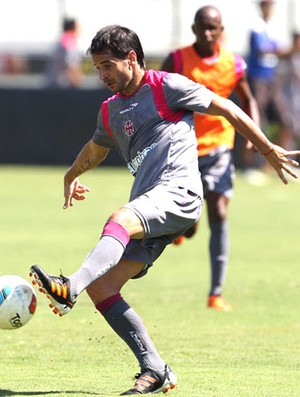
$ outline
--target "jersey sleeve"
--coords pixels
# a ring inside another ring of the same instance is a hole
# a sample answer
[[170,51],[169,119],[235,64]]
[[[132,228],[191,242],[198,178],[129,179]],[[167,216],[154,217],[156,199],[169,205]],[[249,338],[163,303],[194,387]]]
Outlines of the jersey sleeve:
[[193,81],[182,75],[174,73],[170,73],[166,75],[163,86],[165,97],[169,107],[173,110],[180,111],[178,110],[183,110],[200,113],[205,113],[211,102],[214,95],[214,93],[208,89],[203,85],[196,83]]
[[97,126],[92,138],[93,142],[99,145],[101,145],[108,148],[112,148],[115,147],[114,141],[113,140],[108,132],[105,127],[103,122],[102,113],[101,109],[99,110],[97,121]]

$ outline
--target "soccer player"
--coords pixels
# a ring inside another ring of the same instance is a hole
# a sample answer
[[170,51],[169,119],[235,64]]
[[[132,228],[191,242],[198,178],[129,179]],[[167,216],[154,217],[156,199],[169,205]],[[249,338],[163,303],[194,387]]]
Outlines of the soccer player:
[[[276,73],[279,60],[288,54],[288,50],[280,46],[278,30],[272,25],[272,17],[274,12],[275,0],[258,0],[257,4],[259,8],[260,15],[253,24],[252,28],[249,33],[249,45],[247,57],[249,83],[253,93],[257,101],[260,113],[261,123],[265,129],[274,120],[277,126],[276,131],[277,136],[276,139],[278,144],[290,149],[290,145],[293,141],[292,124],[288,105],[285,100],[283,94],[276,83]],[[272,113],[269,112],[271,107]]]
[[[228,205],[233,193],[234,166],[232,156],[232,150],[234,146],[235,130],[232,124],[221,116],[195,113],[195,128],[197,139],[198,163],[204,189],[204,196],[207,206],[208,222],[210,230],[209,248],[211,275],[211,282],[208,296],[207,307],[227,312],[232,306],[226,302],[222,295],[228,265],[229,245],[228,216]],[[221,40],[224,28],[220,11],[215,6],[204,6],[196,12],[192,29],[195,36],[195,42],[191,45],[172,51],[163,62],[161,70],[180,73],[197,82],[204,85],[222,97],[228,98],[233,92],[237,94],[241,108],[259,125],[259,114],[254,97],[251,93],[246,76],[246,63],[242,57],[234,54],[223,46]],[[197,222],[185,235],[188,239],[195,234],[197,227]],[[175,240],[175,244],[180,244],[185,238],[181,236]]]
[[289,142],[286,142],[286,146],[290,149],[296,148],[300,143],[299,139],[300,137],[300,31],[292,31],[291,38],[292,40],[291,47],[285,57],[281,59],[277,67],[276,74],[276,82],[285,99],[289,106],[288,112],[292,125],[292,135]]
[[83,82],[83,71],[81,65],[82,58],[78,46],[78,38],[80,30],[79,24],[77,20],[73,18],[65,18],[63,21],[63,31],[59,40],[55,45],[47,63],[45,73],[47,88],[58,88],[62,89],[71,88],[79,88]]
[[85,289],[98,310],[112,328],[125,342],[132,351],[140,365],[140,372],[133,387],[121,395],[146,394],[164,392],[176,386],[176,375],[157,351],[141,319],[119,293],[129,279],[142,277],[171,242],[194,224],[200,217],[202,206],[202,186],[197,163],[196,141],[193,124],[193,112],[199,112],[225,116],[248,139],[253,143],[275,169],[284,183],[288,183],[284,172],[297,177],[289,165],[299,165],[290,156],[300,151],[289,152],[282,148],[272,144],[254,122],[238,107],[231,101],[218,96],[203,86],[181,75],[146,69],[143,50],[137,35],[129,29],[118,25],[111,25],[101,29],[92,40],[89,50],[100,79],[115,95],[102,103],[98,116],[97,127],[92,137],[82,149],[64,177],[64,209],[73,206],[75,200],[84,200],[89,189],[79,181],[78,177],[102,162],[112,147],[118,148],[134,178],[128,203],[112,213],[103,228],[99,241],[76,272],[67,277],[49,275],[38,265],[32,265],[30,274],[41,290],[49,295],[54,313],[64,315],[72,309],[80,293]]

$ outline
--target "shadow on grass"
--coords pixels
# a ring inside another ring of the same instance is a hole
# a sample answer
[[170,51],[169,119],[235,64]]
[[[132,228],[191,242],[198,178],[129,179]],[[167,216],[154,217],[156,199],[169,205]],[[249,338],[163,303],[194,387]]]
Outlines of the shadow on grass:
[[61,394],[65,395],[70,394],[70,395],[74,394],[79,395],[102,395],[102,393],[98,393],[81,391],[31,391],[17,391],[2,389],[0,389],[0,397],[9,396],[41,396],[52,395],[57,394],[57,395]]

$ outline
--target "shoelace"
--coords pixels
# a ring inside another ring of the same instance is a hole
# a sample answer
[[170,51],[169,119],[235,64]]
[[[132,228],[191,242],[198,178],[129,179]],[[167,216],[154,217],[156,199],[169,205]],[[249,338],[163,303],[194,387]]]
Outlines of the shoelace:
[[64,283],[69,279],[63,275],[62,269],[60,269],[60,273],[59,278],[63,280],[61,281]]
[[148,388],[156,382],[159,380],[146,373],[143,374],[137,373],[135,376],[136,381],[134,386],[133,387],[137,389],[144,390]]
[[[61,273],[59,277],[56,277],[52,276],[51,279],[50,285],[52,293],[54,293],[59,297],[61,297],[67,300],[70,295],[69,296],[69,291],[67,286],[66,283],[68,280],[62,273],[61,269],[60,271]],[[73,305],[73,301],[72,303],[69,299],[68,304],[72,307]]]

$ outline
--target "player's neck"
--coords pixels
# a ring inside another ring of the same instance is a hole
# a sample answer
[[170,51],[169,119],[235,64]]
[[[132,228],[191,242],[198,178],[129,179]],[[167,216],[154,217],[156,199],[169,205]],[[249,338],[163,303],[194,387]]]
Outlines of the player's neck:
[[143,79],[145,75],[146,71],[146,70],[139,67],[139,69],[138,67],[133,75],[132,79],[128,85],[126,89],[127,90],[122,91],[122,95],[127,96],[129,96],[135,93],[143,83]]
[[219,46],[217,45],[213,45],[209,47],[206,47],[200,46],[196,41],[193,46],[198,55],[202,58],[210,58],[214,56],[218,55],[219,51]]

